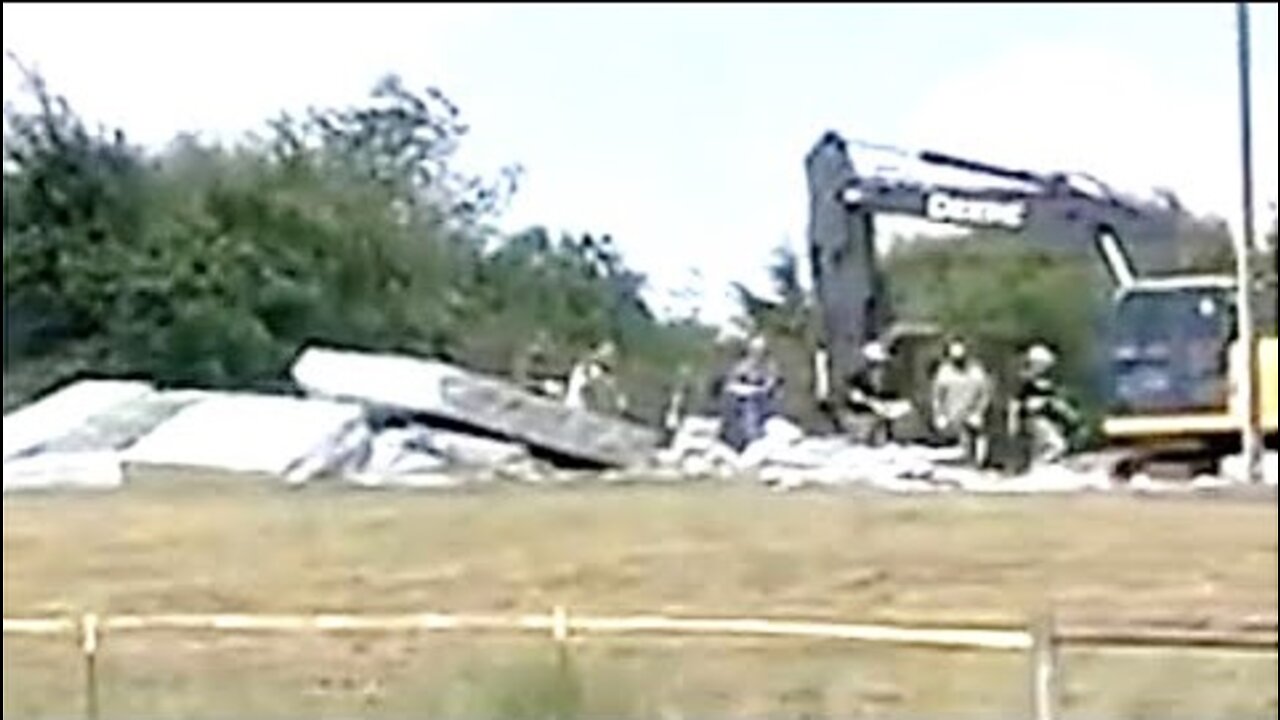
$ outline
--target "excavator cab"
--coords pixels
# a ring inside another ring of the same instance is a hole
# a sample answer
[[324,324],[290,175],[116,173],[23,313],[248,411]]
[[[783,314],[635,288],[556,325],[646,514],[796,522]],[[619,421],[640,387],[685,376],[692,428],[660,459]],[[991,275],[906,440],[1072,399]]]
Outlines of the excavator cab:
[[1235,335],[1235,312],[1231,286],[1223,284],[1135,290],[1122,295],[1113,306],[1112,337],[1109,343],[1112,393],[1110,412],[1116,415],[1147,413],[1201,412],[1227,406],[1229,394],[1230,345]]

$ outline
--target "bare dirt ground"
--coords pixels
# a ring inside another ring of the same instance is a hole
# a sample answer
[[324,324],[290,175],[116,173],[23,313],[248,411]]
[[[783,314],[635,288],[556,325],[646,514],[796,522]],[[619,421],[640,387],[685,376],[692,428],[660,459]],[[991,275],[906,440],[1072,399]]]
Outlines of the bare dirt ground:
[[[894,498],[820,492],[779,495],[751,487],[510,488],[468,493],[359,492],[206,481],[149,483],[145,478],[122,493],[5,497],[3,603],[6,618],[76,612],[415,612],[544,612],[557,603],[583,614],[666,613],[954,624],[1019,624],[1050,607],[1065,625],[1179,626],[1218,628],[1275,627],[1277,603],[1277,509],[1274,503],[1102,497]],[[101,666],[104,716],[305,717],[511,716],[539,697],[558,708],[569,702],[590,716],[955,717],[1026,716],[1027,660],[1017,652],[950,652],[777,639],[587,639],[573,649],[571,673],[559,672],[549,642],[486,636],[250,637],[186,633],[107,637]],[[1068,651],[1063,691],[1067,717],[1275,717],[1278,666],[1275,655],[1178,654]],[[79,712],[81,679],[71,639],[4,638],[4,716],[63,716]]]

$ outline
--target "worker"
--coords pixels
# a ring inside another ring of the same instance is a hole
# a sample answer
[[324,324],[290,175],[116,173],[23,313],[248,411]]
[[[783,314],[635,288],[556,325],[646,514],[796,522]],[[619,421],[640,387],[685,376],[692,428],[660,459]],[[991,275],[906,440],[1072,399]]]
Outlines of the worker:
[[987,418],[992,398],[992,385],[988,374],[981,364],[970,356],[964,341],[954,340],[947,344],[945,355],[932,380],[931,393],[931,408],[934,428],[940,438],[950,444],[959,442],[965,452],[968,461],[978,467],[984,466],[988,459]]
[[688,412],[693,388],[693,372],[691,366],[687,363],[681,363],[677,369],[676,376],[671,388],[663,415],[663,428],[669,438],[674,437]]
[[1075,411],[1061,395],[1058,385],[1051,375],[1057,364],[1056,354],[1044,344],[1038,343],[1030,347],[1025,354],[1022,376],[1010,410],[1011,436],[1019,439],[1024,443],[1031,466],[1056,463],[1064,457],[1069,449],[1069,429],[1078,420]]
[[782,381],[776,364],[770,356],[765,338],[758,334],[749,339],[742,357],[733,365],[720,387],[721,411],[721,439],[738,453],[748,445],[763,436],[765,423],[776,412]]
[[564,401],[568,407],[618,415],[627,411],[627,399],[618,386],[615,374],[615,367],[617,359],[617,348],[611,341],[606,340],[595,347],[589,355],[574,365],[569,376]]
[[862,347],[863,365],[849,379],[847,401],[852,414],[854,437],[863,443],[875,446],[893,441],[893,424],[910,412],[910,403],[894,398],[888,387],[888,377],[890,356],[885,344],[873,340]]

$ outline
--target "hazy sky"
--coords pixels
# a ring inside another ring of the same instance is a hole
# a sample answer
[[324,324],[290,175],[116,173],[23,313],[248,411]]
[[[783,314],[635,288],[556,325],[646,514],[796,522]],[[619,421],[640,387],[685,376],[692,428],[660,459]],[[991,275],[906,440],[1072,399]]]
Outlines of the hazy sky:
[[[4,5],[4,47],[40,69],[87,117],[123,127],[135,140],[159,145],[183,129],[234,137],[277,111],[360,99],[383,72],[396,71],[414,85],[438,84],[458,103],[473,129],[462,158],[474,169],[489,171],[511,161],[526,166],[525,183],[503,222],[509,228],[531,225],[613,234],[631,263],[652,276],[658,301],[669,291],[695,283],[711,320],[728,313],[727,282],[737,279],[760,285],[771,248],[785,241],[800,249],[805,229],[804,155],[823,130],[835,129],[852,138],[949,152],[1016,166],[1088,171],[1119,187],[1171,186],[1193,210],[1226,216],[1236,228],[1241,210],[1233,5],[1127,5],[1109,4],[1049,5],[601,5],[597,6],[299,5]],[[1263,216],[1277,195],[1277,16],[1275,3],[1251,5],[1255,98],[1254,129],[1258,206]],[[5,63],[5,99],[12,98],[15,75]]]

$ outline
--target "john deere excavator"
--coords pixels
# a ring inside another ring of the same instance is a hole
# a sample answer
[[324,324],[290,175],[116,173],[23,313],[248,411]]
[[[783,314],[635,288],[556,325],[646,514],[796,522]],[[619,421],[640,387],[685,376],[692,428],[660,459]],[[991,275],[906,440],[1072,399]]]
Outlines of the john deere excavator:
[[[810,210],[808,234],[811,270],[820,313],[819,371],[835,394],[845,390],[843,384],[862,362],[859,348],[889,331],[893,315],[876,248],[875,217],[882,215],[905,216],[966,227],[1011,231],[1044,248],[1091,255],[1106,269],[1110,284],[1080,292],[1111,292],[1106,313],[1097,324],[1105,352],[1097,364],[1097,384],[1108,403],[1102,433],[1111,444],[1137,446],[1152,454],[1165,447],[1193,445],[1220,455],[1238,435],[1242,414],[1236,398],[1242,355],[1236,347],[1233,276],[1151,275],[1150,268],[1172,267],[1181,223],[1191,220],[1171,196],[1155,202],[1130,200],[1087,176],[1013,170],[928,151],[913,154],[905,160],[965,178],[963,182],[937,184],[884,171],[861,174],[851,161],[848,143],[835,133],[826,133],[806,157]],[[1277,425],[1277,340],[1273,332],[1258,342],[1261,384],[1257,396],[1265,434],[1274,442]]]

